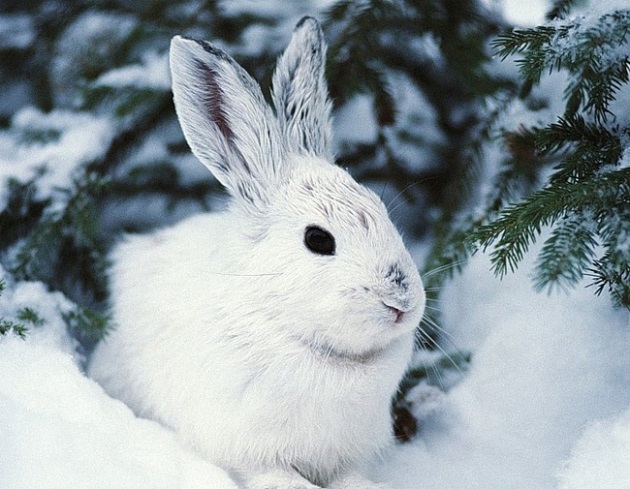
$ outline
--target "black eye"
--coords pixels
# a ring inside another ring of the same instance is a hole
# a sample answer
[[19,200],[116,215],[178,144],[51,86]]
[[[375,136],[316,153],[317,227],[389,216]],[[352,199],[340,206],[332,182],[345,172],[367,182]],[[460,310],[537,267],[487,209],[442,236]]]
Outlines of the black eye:
[[306,228],[304,236],[304,242],[307,248],[314,253],[322,255],[335,255],[335,241],[333,236],[328,231],[316,226],[310,226]]

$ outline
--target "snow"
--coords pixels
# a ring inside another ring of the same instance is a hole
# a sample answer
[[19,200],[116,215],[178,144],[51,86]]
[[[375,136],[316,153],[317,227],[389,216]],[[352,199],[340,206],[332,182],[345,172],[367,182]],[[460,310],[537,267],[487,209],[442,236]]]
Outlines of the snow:
[[9,283],[0,300],[0,318],[13,318],[18,308],[27,306],[36,307],[47,320],[44,326],[32,329],[25,341],[16,336],[0,337],[0,482],[2,489],[63,488],[84,488],[113,489],[136,488],[230,489],[236,487],[224,471],[210,464],[179,444],[173,433],[153,422],[136,418],[124,404],[107,396],[97,384],[85,377],[78,365],[82,359],[74,353],[74,341],[66,334],[61,316],[72,304],[59,293],[49,293],[41,283]]
[[[137,22],[132,16],[107,13],[89,9],[73,21],[63,32],[56,43],[56,52],[50,63],[50,73],[56,105],[63,107],[75,107],[80,106],[83,97],[81,81],[85,81],[86,73],[86,60],[90,60],[91,70],[104,63],[107,58],[115,58],[115,51],[123,49],[123,44],[134,32],[137,27]],[[70,79],[74,83],[67,83]]]
[[245,14],[256,15],[262,17],[281,18],[289,16],[298,17],[298,21],[301,16],[312,15],[323,10],[332,4],[333,0],[319,0],[284,2],[262,2],[254,0],[233,0],[225,3],[222,7],[227,15],[232,16],[236,16]]
[[589,18],[591,22],[595,22],[599,17],[617,10],[628,10],[629,6],[627,0],[601,0],[593,1],[586,2],[577,2],[575,6],[574,15],[577,16],[585,16]]
[[52,197],[57,188],[67,186],[80,166],[101,157],[109,146],[114,136],[114,130],[111,122],[103,117],[96,117],[90,114],[60,110],[44,113],[34,107],[24,107],[13,118],[12,130],[0,132],[0,210],[6,205],[7,193],[6,183],[9,179],[25,184],[43,171],[43,176],[38,181],[36,198],[43,200]]
[[616,489],[622,486],[627,486],[630,479],[630,465],[627,460],[630,452],[630,408],[619,415],[595,423],[589,427],[575,445],[570,459],[560,474],[560,480],[559,489]]
[[[590,474],[591,485],[567,484],[572,479],[583,480],[580,471],[594,461],[611,464],[623,452],[611,436],[608,418],[615,419],[630,407],[630,365],[627,361],[627,351],[630,344],[630,325],[628,313],[612,309],[604,299],[594,297],[591,289],[578,289],[567,295],[544,296],[533,292],[526,269],[501,281],[493,278],[487,257],[482,255],[473,259],[465,273],[448,286],[443,297],[444,324],[458,348],[473,351],[472,365],[463,381],[449,392],[443,405],[435,415],[422,421],[423,431],[416,443],[398,449],[379,476],[401,489],[417,487],[420,480],[423,488],[554,488],[562,477],[563,489],[571,487],[630,487],[630,470],[616,470],[614,479],[604,470],[600,475]],[[588,443],[595,436],[601,439],[597,448],[583,449],[582,432],[591,425],[596,435],[585,434]],[[630,431],[630,416],[615,421],[617,433]],[[612,480],[615,485],[603,485]]]
[[141,63],[128,66],[108,71],[99,77],[95,83],[96,86],[121,87],[130,87],[166,90],[170,90],[171,82],[168,61],[168,53],[160,53],[150,52],[145,55]]
[[508,22],[514,25],[525,27],[532,27],[544,23],[546,10],[549,8],[550,0],[531,0],[524,2],[521,0],[482,0],[482,3],[494,10],[502,12]]
[[26,49],[34,42],[36,35],[33,20],[31,16],[23,14],[2,14],[0,17],[0,49],[4,50],[9,48],[18,49]]
[[354,96],[337,111],[335,112],[334,123],[335,144],[341,149],[357,144],[365,143],[366,144],[371,142],[377,137],[378,129],[377,123],[374,117],[373,106],[373,99],[370,95],[360,94]]
[[225,473],[180,446],[172,433],[152,422],[135,418],[129,409],[120,402],[107,397],[97,385],[83,376],[69,355],[49,346],[38,344],[37,338],[23,341],[16,337],[4,339],[1,346],[0,369],[4,374],[0,384],[0,404],[2,411],[0,422],[0,488],[135,488],[226,488],[235,487]]

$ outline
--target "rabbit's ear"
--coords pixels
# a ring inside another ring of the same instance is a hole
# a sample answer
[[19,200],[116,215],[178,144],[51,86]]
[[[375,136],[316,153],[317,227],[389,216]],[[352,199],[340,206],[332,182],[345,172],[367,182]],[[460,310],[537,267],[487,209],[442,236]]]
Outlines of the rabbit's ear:
[[265,101],[259,86],[229,55],[208,43],[176,36],[171,42],[170,61],[174,98],[178,118],[187,141],[196,157],[205,164],[234,197],[257,208],[264,208],[268,195],[279,179],[284,158],[284,150],[277,121],[271,109]]
[[304,17],[297,25],[288,46],[278,62],[273,77],[273,99],[282,133],[289,150],[300,154],[313,155],[332,161],[331,124],[330,115],[331,109],[325,77],[325,58],[326,46],[322,32],[317,21],[311,17]]

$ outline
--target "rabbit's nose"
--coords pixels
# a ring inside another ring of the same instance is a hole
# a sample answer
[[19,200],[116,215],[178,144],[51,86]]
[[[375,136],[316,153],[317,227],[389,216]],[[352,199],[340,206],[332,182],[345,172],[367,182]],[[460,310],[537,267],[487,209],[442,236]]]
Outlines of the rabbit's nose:
[[387,305],[386,306],[391,312],[395,314],[395,318],[394,323],[397,324],[401,322],[402,322],[403,318],[404,318],[405,312],[395,307],[394,307]]
[[406,317],[406,313],[410,311],[412,307],[408,300],[406,300],[398,296],[390,296],[392,297],[381,298],[382,303],[385,307],[392,315],[392,319],[394,320],[394,324],[398,324],[402,322]]

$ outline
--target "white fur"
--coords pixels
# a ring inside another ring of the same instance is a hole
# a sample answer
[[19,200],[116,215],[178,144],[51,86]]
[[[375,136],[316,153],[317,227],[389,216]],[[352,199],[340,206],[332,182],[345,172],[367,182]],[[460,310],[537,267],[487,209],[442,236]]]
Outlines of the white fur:
[[[116,328],[95,350],[89,372],[112,395],[124,400],[140,415],[160,420],[211,460],[233,471],[250,488],[298,489],[327,485],[332,488],[362,489],[379,487],[357,476],[356,467],[372,459],[392,442],[390,402],[413,350],[413,332],[424,310],[424,294],[418,272],[379,199],[331,162],[329,105],[323,73],[325,47],[319,25],[309,17],[300,22],[274,74],[274,101],[277,117],[265,102],[256,83],[227,54],[205,43],[175,37],[170,51],[175,102],[180,122],[193,152],[227,188],[233,199],[225,212],[198,216],[150,235],[129,237],[113,251],[111,272],[112,310]],[[312,224],[334,235],[337,249],[333,256],[315,254],[304,245],[304,229]],[[396,323],[396,309],[405,313]]]

